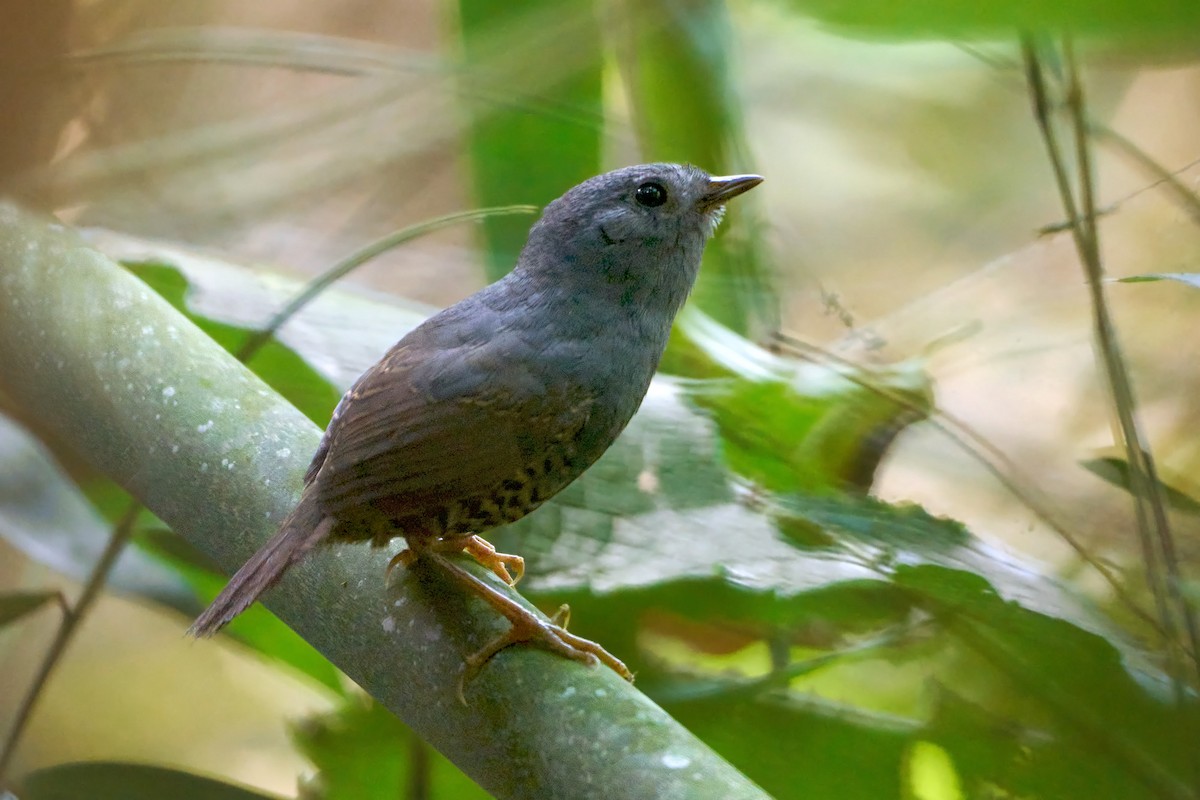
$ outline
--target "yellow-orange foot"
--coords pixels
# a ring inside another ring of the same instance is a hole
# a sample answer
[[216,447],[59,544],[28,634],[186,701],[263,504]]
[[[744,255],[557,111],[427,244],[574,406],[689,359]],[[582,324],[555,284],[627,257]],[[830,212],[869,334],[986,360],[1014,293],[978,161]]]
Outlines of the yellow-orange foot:
[[524,559],[519,556],[497,552],[494,546],[486,540],[476,535],[468,535],[427,540],[415,539],[408,541],[408,547],[395,555],[388,563],[385,574],[385,581],[390,581],[392,572],[397,566],[408,567],[418,559],[422,553],[452,553],[466,552],[510,586],[516,584],[524,575]]
[[489,585],[438,552],[426,551],[428,558],[465,589],[483,600],[509,620],[511,628],[465,659],[464,671],[459,683],[459,698],[465,705],[464,688],[495,654],[513,644],[530,643],[566,658],[590,665],[603,663],[627,680],[632,681],[633,675],[625,664],[597,643],[569,633],[563,626],[569,617],[569,608],[562,606],[550,622],[543,619],[508,596]]
[[471,535],[460,540],[454,539],[441,540],[446,542],[447,552],[454,552],[455,547],[468,553],[479,563],[490,570],[509,585],[515,585],[523,576],[525,567],[523,557],[511,554],[499,553],[490,542],[476,535]]

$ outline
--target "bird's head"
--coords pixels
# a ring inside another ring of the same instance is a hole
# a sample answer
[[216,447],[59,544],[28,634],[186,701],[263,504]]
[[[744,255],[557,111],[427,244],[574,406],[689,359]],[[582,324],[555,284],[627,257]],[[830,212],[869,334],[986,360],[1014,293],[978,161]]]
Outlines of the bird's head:
[[721,219],[726,201],[758,185],[763,179],[755,174],[715,177],[696,167],[669,163],[657,163],[623,168],[586,180],[550,204],[532,230],[519,267],[538,281],[550,281],[562,287],[615,298],[623,304],[650,304],[661,307],[673,317],[694,283],[705,244]]

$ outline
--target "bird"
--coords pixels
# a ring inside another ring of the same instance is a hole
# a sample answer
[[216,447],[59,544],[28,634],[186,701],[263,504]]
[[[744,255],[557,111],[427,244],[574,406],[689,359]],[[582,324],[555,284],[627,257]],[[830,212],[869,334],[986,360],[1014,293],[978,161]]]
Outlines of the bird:
[[363,541],[379,548],[402,536],[407,546],[388,563],[387,572],[423,559],[508,619],[510,626],[482,649],[464,657],[464,681],[502,649],[523,641],[585,664],[603,663],[630,681],[633,675],[623,663],[597,643],[567,632],[564,612],[546,621],[461,565],[457,555],[465,552],[511,587],[525,568],[522,557],[498,552],[480,534],[525,517],[577,478],[608,449],[640,406],[666,347],[671,326],[695,283],[705,245],[721,220],[726,202],[763,182],[754,174],[715,177],[692,165],[654,163],[621,168],[586,180],[547,205],[532,227],[514,268],[503,278],[433,316],[404,336],[354,383],[338,403],[305,476],[301,498],[274,535],[239,570],[188,631],[195,637],[210,637],[248,607],[318,545]]

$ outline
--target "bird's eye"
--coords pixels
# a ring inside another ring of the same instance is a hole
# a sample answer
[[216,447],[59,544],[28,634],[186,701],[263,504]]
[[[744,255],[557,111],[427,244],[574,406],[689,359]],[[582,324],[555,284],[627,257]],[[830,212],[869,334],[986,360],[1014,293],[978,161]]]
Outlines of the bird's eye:
[[642,184],[635,190],[635,199],[637,203],[643,206],[652,208],[662,206],[667,200],[667,190],[662,184],[654,181],[650,181]]

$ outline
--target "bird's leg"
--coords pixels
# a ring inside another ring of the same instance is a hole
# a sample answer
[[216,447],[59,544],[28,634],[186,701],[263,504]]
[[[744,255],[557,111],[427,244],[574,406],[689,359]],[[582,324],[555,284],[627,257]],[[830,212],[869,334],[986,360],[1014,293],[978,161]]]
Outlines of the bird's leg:
[[519,556],[497,552],[494,546],[486,540],[476,535],[464,535],[447,537],[423,542],[416,547],[409,541],[409,547],[396,554],[389,562],[385,574],[385,580],[389,580],[393,569],[398,566],[408,567],[423,553],[429,552],[450,553],[466,552],[482,565],[490,570],[508,585],[515,585],[524,574],[524,559]]
[[599,661],[612,669],[627,680],[633,681],[633,675],[623,663],[597,643],[572,634],[556,623],[569,617],[569,611],[562,609],[554,615],[554,621],[543,620],[510,597],[489,585],[457,564],[435,549],[422,549],[419,554],[440,567],[444,573],[506,617],[511,624],[510,629],[498,636],[477,652],[467,657],[459,686],[460,700],[465,685],[476,676],[485,663],[498,652],[513,644],[529,642],[566,658],[591,665]]

